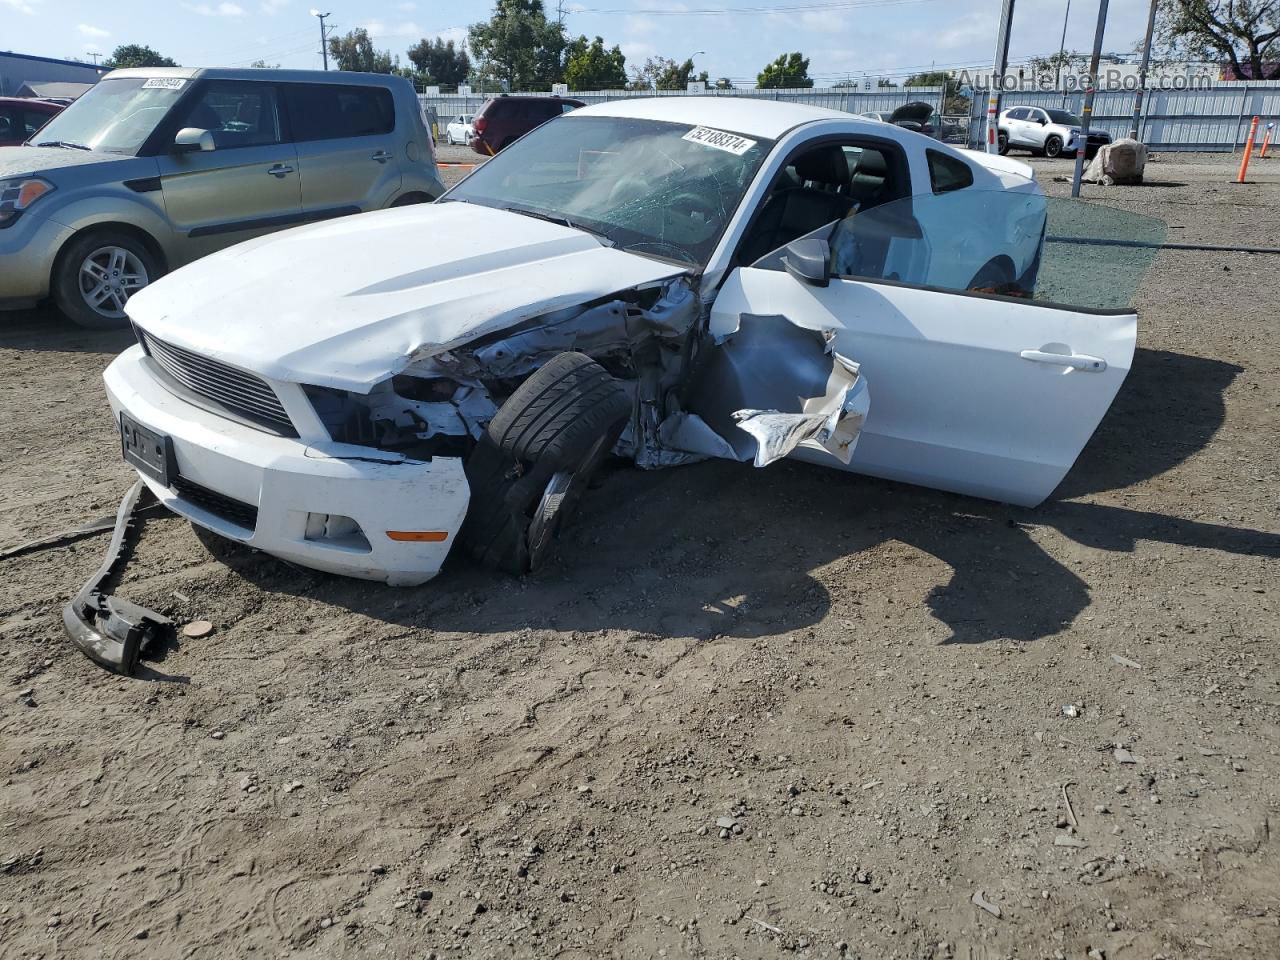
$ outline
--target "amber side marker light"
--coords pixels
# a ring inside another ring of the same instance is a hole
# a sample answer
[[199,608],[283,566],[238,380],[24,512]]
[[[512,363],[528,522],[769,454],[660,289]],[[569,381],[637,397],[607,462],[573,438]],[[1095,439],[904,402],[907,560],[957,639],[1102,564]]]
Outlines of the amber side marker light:
[[415,542],[441,542],[446,540],[448,536],[447,531],[387,531],[387,535],[392,541]]

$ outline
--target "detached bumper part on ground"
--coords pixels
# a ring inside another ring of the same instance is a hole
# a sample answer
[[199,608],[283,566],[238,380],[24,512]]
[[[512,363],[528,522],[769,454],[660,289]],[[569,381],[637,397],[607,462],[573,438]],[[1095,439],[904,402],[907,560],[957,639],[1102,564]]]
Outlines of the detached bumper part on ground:
[[137,512],[155,500],[142,480],[137,480],[120,504],[115,527],[103,563],[77,594],[63,609],[63,621],[67,633],[79,649],[99,664],[126,674],[133,674],[144,648],[169,636],[173,628],[172,621],[160,614],[106,593],[104,587],[108,581],[118,576],[131,550]]

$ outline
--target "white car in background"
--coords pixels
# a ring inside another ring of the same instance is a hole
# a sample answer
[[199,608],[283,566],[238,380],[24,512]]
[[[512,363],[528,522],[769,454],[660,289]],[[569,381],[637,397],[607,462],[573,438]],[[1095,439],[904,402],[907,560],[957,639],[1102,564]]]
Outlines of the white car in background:
[[744,99],[683,97],[615,101],[575,111],[531,132],[432,204],[351,217],[243,243],[162,278],[128,301],[139,340],[104,373],[127,459],[165,506],[224,537],[315,569],[407,586],[433,578],[456,541],[481,561],[519,574],[537,566],[610,450],[651,469],[719,457],[765,465],[788,454],[839,469],[1026,505],[1043,501],[1070,468],[1124,381],[1134,352],[1136,318],[1127,305],[1102,311],[1034,300],[1046,234],[1046,199],[1024,163],[960,150],[893,126],[815,107]]
[[[1058,109],[1018,106],[1001,112],[998,125],[999,151],[1003,155],[1013,148],[1024,149],[1052,158],[1063,156],[1074,156],[1086,141],[1081,129],[1082,119],[1067,111]],[[1087,138],[1086,157],[1091,158],[1100,147],[1113,141],[1109,134],[1092,128]]]
[[473,120],[474,122],[474,114],[462,114],[454,117],[446,126],[446,141],[451,145],[467,145],[474,134]]

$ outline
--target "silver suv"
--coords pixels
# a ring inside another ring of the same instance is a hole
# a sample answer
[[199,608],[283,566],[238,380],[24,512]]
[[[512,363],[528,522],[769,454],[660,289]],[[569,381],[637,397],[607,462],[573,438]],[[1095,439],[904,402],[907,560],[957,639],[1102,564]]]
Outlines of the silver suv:
[[340,72],[163,68],[115,70],[38,132],[25,146],[0,148],[0,308],[25,307],[50,295],[72,321],[92,329],[124,325],[127,297],[161,274],[223,247],[288,226],[392,206],[431,201],[444,191],[436,171],[434,148],[412,85],[401,77]]

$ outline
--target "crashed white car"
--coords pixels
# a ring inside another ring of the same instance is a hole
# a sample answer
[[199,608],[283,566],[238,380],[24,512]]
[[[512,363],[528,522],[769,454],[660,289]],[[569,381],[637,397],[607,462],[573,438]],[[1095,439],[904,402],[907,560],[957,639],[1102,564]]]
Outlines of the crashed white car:
[[127,458],[162,503],[202,527],[268,553],[320,570],[408,586],[434,577],[456,541],[485,562],[519,573],[536,566],[582,494],[592,470],[610,450],[651,469],[719,456],[764,465],[788,454],[841,469],[1026,505],[1041,502],[1063,478],[1114,398],[1133,358],[1136,318],[1129,309],[1083,310],[1035,299],[1046,232],[1046,200],[1023,163],[961,151],[912,132],[829,110],[742,98],[632,99],[580,109],[538,129],[476,170],[437,203],[354,216],[252,240],[182,268],[132,297],[127,308],[140,342],[112,362],[104,378]]

